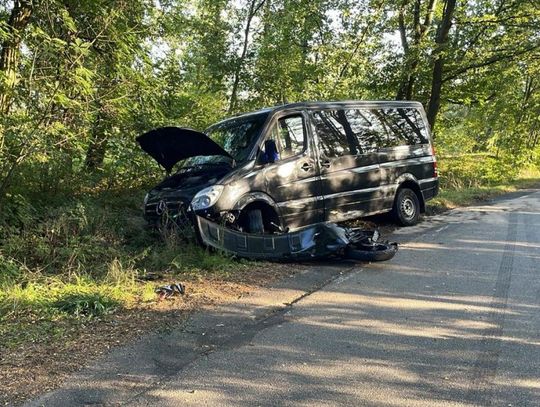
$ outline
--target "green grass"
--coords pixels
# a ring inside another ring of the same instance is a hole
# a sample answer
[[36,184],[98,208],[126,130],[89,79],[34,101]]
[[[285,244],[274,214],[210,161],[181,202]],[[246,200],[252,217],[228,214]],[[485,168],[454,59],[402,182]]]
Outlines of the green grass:
[[206,250],[171,233],[160,234],[147,228],[140,209],[143,193],[120,193],[67,199],[56,205],[31,205],[20,196],[12,201],[13,206],[5,211],[11,217],[0,222],[0,346],[12,347],[31,341],[53,341],[78,324],[90,319],[102,318],[120,309],[155,300],[154,283],[141,281],[140,277],[153,273],[163,274],[168,279],[183,280],[209,275],[226,277],[229,273],[247,271],[249,264]]
[[[517,191],[523,189],[538,187],[540,186],[540,170],[534,167],[530,167],[517,174],[514,179],[507,179],[478,182],[471,182],[469,186],[458,185],[454,182],[445,182],[445,178],[441,176],[441,189],[439,195],[428,203],[428,207],[433,211],[437,211],[475,204],[503,194]],[[478,174],[471,174],[470,178],[479,179]],[[453,174],[448,178],[455,179],[455,175]],[[445,166],[443,163],[443,170]]]

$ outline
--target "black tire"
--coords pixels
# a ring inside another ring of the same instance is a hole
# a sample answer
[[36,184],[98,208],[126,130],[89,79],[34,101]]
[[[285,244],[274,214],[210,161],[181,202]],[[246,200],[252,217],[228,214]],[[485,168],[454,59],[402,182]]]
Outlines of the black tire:
[[247,212],[248,221],[247,230],[248,233],[260,234],[264,234],[264,226],[262,212],[260,209],[252,209]]
[[398,249],[397,243],[375,243],[371,245],[359,245],[346,247],[344,254],[346,258],[356,260],[373,262],[384,261],[392,259],[395,255]]
[[420,203],[418,197],[415,192],[408,188],[403,188],[398,190],[394,203],[392,214],[397,223],[403,226],[412,226],[418,223],[421,208],[420,207]]

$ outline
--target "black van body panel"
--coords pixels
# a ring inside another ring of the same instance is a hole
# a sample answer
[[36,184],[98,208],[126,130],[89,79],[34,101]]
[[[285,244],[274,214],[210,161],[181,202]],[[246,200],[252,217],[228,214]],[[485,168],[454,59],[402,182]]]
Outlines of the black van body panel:
[[264,203],[271,207],[281,216],[280,212],[279,207],[273,199],[273,198],[264,192],[249,192],[239,198],[232,208],[233,211],[241,211],[245,209],[249,205],[257,202]]
[[381,183],[382,179],[380,167],[376,153],[370,153],[356,156],[346,156],[333,158],[321,157],[322,163],[325,167],[321,171],[323,198],[325,209],[325,220],[337,222],[358,217],[362,214],[374,212],[383,198]]
[[426,179],[419,181],[420,187],[423,197],[424,201],[426,201],[434,197],[438,194],[439,190],[439,182],[437,178],[433,178],[429,179]]
[[433,165],[434,159],[431,153],[431,147],[428,145],[420,146],[401,146],[383,150],[379,152],[379,160],[381,168],[383,184],[388,186],[385,192],[384,206],[386,210],[391,210],[397,188],[406,181],[412,181],[422,189],[420,180],[433,179],[434,175]]
[[167,172],[170,172],[174,165],[183,159],[199,155],[219,155],[233,159],[221,146],[216,143],[205,134],[188,128],[170,127],[162,127],[150,131],[136,138],[137,141],[143,150],[155,159],[158,163],[164,167]]
[[[207,178],[198,185],[185,188],[154,189],[149,193],[145,208],[146,218],[151,221],[160,215],[159,206],[166,206],[170,212],[180,207],[187,208],[195,195],[204,188],[213,185],[222,185],[222,193],[213,206],[196,214],[218,221],[231,212],[238,219],[240,213],[255,205],[268,207],[275,213],[283,230],[293,230],[309,225],[326,221],[336,222],[391,211],[397,191],[403,185],[414,186],[423,207],[425,201],[437,195],[439,184],[427,121],[422,105],[418,102],[402,101],[345,101],[341,102],[311,102],[290,104],[262,110],[237,117],[244,118],[263,113],[268,115],[257,139],[250,142],[250,150],[246,159],[229,170]],[[383,118],[386,111],[407,115],[413,110],[421,123],[424,141],[404,145],[386,146],[332,156],[326,155],[321,145],[321,138],[315,122],[315,116],[322,111],[334,111],[337,123],[343,123],[344,111],[376,111]],[[304,129],[304,147],[302,151],[273,162],[264,162],[260,159],[265,140],[269,138],[278,121],[292,116],[302,117]]]
[[304,153],[300,157],[296,157],[268,165],[264,170],[266,185],[266,192],[275,199],[282,215],[282,223],[291,228],[299,227],[322,221],[324,210],[321,194],[320,185],[320,178],[317,173],[316,162],[308,153]]

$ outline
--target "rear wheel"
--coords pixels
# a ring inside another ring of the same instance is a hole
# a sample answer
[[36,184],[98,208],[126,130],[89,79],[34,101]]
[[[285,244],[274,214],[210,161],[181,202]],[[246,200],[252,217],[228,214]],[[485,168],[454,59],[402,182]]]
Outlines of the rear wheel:
[[420,203],[418,197],[415,192],[408,188],[403,188],[398,191],[395,200],[392,213],[396,222],[403,226],[411,226],[418,223],[420,212]]
[[247,228],[247,233],[255,233],[260,234],[264,233],[264,226],[262,212],[260,209],[252,209],[247,212],[248,221]]

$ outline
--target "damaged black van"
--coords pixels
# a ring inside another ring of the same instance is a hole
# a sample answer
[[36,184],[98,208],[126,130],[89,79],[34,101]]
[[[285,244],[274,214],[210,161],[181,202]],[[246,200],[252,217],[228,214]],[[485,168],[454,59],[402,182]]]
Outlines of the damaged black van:
[[[142,148],[167,170],[168,176],[147,194],[144,200],[145,218],[153,224],[166,216],[171,219],[189,216],[194,213],[237,230],[250,233],[269,233],[291,231],[320,222],[338,222],[390,211],[399,224],[407,226],[417,223],[426,201],[437,194],[439,184],[436,159],[424,110],[420,103],[407,101],[347,101],[343,102],[312,102],[289,104],[265,109],[224,120],[210,127],[203,133],[188,129],[172,127],[157,128],[137,138]],[[178,163],[178,170],[171,172]]]

